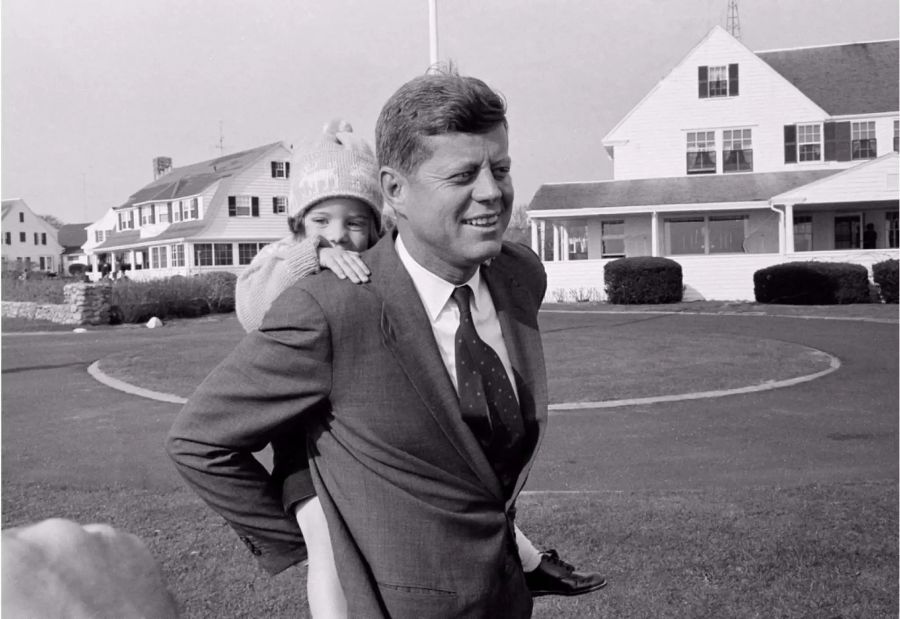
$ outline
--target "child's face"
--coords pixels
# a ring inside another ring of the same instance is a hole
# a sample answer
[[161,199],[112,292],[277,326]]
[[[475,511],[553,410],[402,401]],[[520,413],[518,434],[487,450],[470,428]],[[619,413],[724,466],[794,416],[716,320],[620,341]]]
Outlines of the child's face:
[[319,203],[310,209],[303,217],[303,224],[306,235],[318,234],[333,246],[352,251],[363,251],[368,249],[370,241],[370,231],[373,230],[372,211],[367,205],[360,201],[352,198],[330,198]]

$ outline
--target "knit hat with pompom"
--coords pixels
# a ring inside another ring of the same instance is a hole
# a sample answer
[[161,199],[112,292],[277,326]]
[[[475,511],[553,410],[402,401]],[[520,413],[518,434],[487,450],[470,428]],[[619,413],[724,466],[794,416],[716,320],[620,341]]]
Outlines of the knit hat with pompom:
[[358,199],[370,206],[374,212],[376,228],[380,233],[383,203],[378,177],[379,166],[371,147],[361,138],[352,133],[352,126],[344,120],[334,120],[326,124],[319,140],[297,150],[292,159],[291,179],[288,215],[301,220],[307,211],[318,203],[329,198],[346,197]]

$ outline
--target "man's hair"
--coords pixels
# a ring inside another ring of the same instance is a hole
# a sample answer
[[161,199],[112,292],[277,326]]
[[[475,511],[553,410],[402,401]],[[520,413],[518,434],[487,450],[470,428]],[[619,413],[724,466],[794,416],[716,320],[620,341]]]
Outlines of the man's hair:
[[392,167],[404,173],[411,173],[431,154],[422,137],[454,133],[486,134],[501,125],[507,129],[506,104],[502,96],[477,78],[458,75],[452,68],[448,70],[433,69],[401,86],[383,106],[376,125],[376,155],[380,165]]

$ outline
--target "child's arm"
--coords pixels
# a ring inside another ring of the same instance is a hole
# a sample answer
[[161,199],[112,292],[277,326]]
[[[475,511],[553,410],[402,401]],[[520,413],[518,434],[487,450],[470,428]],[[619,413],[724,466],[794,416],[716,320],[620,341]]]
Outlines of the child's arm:
[[319,271],[319,262],[317,256],[319,238],[314,236],[298,242],[292,235],[264,247],[254,258],[251,263],[238,278],[236,285],[236,314],[243,327],[249,332],[258,329],[266,313],[275,299],[294,282],[306,276]]
[[318,272],[322,267],[331,270],[341,279],[349,279],[356,284],[368,281],[369,270],[356,252],[346,251],[338,247],[321,247],[322,240],[317,236],[311,236],[301,241],[289,236],[263,248],[239,277],[236,286],[236,312],[239,320],[247,332],[258,329],[265,314],[275,299],[287,288],[299,279]]

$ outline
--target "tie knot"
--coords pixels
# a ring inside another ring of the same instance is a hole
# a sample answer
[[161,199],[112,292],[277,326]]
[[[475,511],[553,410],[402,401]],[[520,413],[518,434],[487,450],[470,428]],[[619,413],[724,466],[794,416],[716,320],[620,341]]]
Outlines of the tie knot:
[[451,296],[456,303],[462,316],[469,315],[471,314],[470,304],[471,300],[471,289],[468,285],[464,285],[455,288]]

